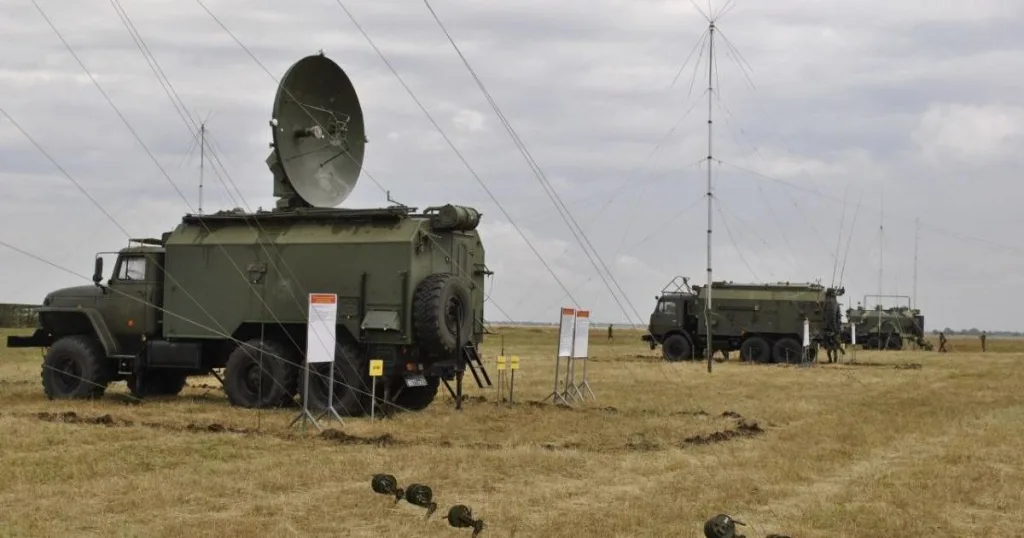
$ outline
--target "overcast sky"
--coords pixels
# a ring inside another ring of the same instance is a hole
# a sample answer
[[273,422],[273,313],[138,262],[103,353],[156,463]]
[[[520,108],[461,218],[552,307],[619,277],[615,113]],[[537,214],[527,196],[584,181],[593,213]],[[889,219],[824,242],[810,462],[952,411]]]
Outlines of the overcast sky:
[[[1011,1],[933,2],[738,0],[719,22],[715,102],[713,270],[716,281],[832,281],[837,247],[849,304],[876,293],[908,295],[913,291],[915,218],[920,218],[917,297],[928,327],[1023,329],[1015,304],[1024,301],[1024,239],[1020,238],[1024,125],[1024,3]],[[592,309],[595,321],[646,323],[655,296],[675,274],[704,282],[706,213],[707,99],[707,62],[692,56],[673,87],[671,83],[709,24],[692,2],[637,0],[433,0],[435,10],[590,241],[615,278],[604,283],[422,1],[350,0],[344,3],[581,306]],[[419,207],[453,202],[479,208],[491,277],[486,318],[526,320],[557,321],[557,307],[573,303],[334,0],[202,0],[206,6],[273,75],[268,75],[196,1],[123,0],[119,1],[192,115],[205,118],[219,157],[251,208],[272,206],[268,126],[277,82],[292,63],[321,49],[347,71],[361,97],[369,142],[359,184],[343,207],[386,205],[380,183],[397,201]],[[188,201],[182,199],[30,1],[1,0],[4,53],[0,59],[0,105],[133,236],[159,236],[197,205],[199,168],[190,133],[108,0],[36,0]],[[125,236],[0,113],[0,175],[6,194],[0,201],[0,239],[88,277],[94,253],[124,247]],[[0,301],[37,303],[52,288],[89,283],[0,246]],[[203,211],[233,207],[223,184],[208,172]]]

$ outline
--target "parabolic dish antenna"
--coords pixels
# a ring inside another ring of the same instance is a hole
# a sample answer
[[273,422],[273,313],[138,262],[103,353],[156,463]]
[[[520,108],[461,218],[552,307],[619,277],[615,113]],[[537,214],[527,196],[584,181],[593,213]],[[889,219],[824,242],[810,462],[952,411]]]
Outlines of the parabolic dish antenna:
[[273,107],[273,118],[271,122],[275,155],[282,169],[285,181],[307,205],[320,208],[336,207],[348,197],[356,185],[360,173],[366,140],[362,112],[355,89],[345,72],[332,60],[318,54],[302,58],[290,67],[280,82]]

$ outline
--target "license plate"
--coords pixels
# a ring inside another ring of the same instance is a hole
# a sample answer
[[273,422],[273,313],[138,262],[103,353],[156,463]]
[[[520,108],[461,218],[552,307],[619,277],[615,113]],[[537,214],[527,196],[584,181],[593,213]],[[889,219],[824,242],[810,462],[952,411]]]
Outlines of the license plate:
[[420,387],[427,386],[427,382],[426,378],[422,375],[413,375],[411,376],[407,376],[404,378],[406,387]]

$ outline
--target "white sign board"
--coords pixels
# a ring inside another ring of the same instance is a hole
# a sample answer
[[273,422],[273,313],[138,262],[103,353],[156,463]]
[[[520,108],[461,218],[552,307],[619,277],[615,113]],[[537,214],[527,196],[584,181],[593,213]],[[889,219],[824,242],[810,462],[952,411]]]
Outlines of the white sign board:
[[851,345],[856,345],[856,325],[851,323],[850,325],[851,333]]
[[309,298],[308,324],[306,353],[308,363],[326,363],[333,362],[335,357],[337,306],[337,294],[311,293]]
[[805,319],[803,323],[803,347],[810,347],[809,328],[809,320]]
[[575,317],[575,322],[574,341],[572,354],[573,358],[586,358],[588,354],[589,332],[590,328],[589,311],[585,310],[577,310]]
[[575,311],[573,308],[563,307],[561,313],[559,336],[558,357],[572,357],[573,333],[575,321]]

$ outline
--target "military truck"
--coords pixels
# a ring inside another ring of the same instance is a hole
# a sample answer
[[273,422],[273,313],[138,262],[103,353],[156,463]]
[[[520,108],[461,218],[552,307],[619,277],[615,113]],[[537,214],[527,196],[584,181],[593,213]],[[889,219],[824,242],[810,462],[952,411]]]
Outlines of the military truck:
[[384,360],[377,396],[400,408],[419,410],[431,404],[443,379],[461,378],[466,366],[483,368],[477,351],[484,331],[485,250],[477,227],[482,216],[475,209],[449,204],[418,211],[400,204],[370,209],[336,209],[353,188],[360,170],[365,139],[360,106],[351,83],[339,66],[321,54],[300,59],[283,78],[274,107],[272,154],[268,158],[278,207],[248,213],[238,209],[184,216],[177,226],[157,239],[133,240],[117,253],[111,274],[104,273],[104,256],[96,256],[92,285],[60,289],[47,294],[38,313],[38,327],[30,337],[9,336],[8,347],[45,347],[41,385],[50,399],[99,398],[111,382],[125,380],[136,397],[179,394],[188,376],[223,373],[223,386],[231,404],[248,408],[290,405],[300,395],[314,411],[327,409],[329,363],[312,363],[308,394],[298,382],[307,349],[309,294],[337,294],[336,342],[319,340],[308,345],[334,347],[333,409],[349,417],[369,410],[369,359]]
[[[932,344],[925,339],[924,318],[919,309],[911,308],[909,296],[889,295],[879,296],[865,295],[863,303],[846,311],[847,321],[843,326],[842,337],[845,344],[852,344],[852,326],[856,326],[857,344],[864,349],[881,350],[902,350],[908,342],[920,348],[928,350],[932,349]],[[885,308],[880,303],[871,308],[865,306],[871,298],[877,299],[886,298],[905,299],[908,304]]]
[[843,288],[829,288],[813,283],[775,283],[759,284],[718,281],[712,283],[712,335],[708,337],[705,309],[707,295],[705,286],[690,286],[688,277],[678,276],[663,288],[650,319],[648,333],[640,337],[654,349],[661,344],[664,358],[672,362],[703,357],[709,344],[714,351],[726,353],[739,350],[741,359],[761,363],[797,363],[803,360],[803,323],[806,318],[809,323],[809,360],[815,360],[819,347],[838,341],[842,313],[837,299],[845,293]]

